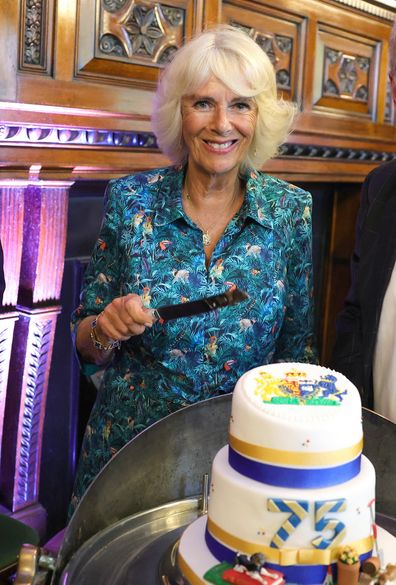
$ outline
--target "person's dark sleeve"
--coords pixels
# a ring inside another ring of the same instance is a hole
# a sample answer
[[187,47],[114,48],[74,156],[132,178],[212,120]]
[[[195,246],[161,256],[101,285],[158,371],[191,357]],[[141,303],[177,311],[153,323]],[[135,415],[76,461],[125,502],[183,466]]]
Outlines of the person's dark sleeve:
[[0,308],[3,304],[3,296],[5,289],[4,265],[3,249],[2,248],[1,241],[0,244]]
[[358,389],[362,391],[363,381],[362,322],[362,315],[359,297],[359,269],[361,253],[361,241],[370,203],[369,194],[371,175],[369,174],[362,186],[360,205],[356,223],[354,248],[350,263],[351,286],[344,302],[344,306],[337,318],[336,325],[336,339],[330,364],[332,368],[342,373],[356,385]]

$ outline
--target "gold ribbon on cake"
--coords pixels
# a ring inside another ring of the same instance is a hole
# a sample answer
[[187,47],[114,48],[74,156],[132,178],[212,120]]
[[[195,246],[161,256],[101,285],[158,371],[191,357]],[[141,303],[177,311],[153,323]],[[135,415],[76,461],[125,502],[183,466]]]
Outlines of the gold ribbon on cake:
[[222,544],[230,549],[237,551],[242,551],[247,554],[253,554],[257,552],[262,552],[265,556],[267,562],[274,563],[282,566],[293,565],[328,565],[337,561],[342,548],[347,544],[356,549],[359,556],[369,552],[373,549],[373,537],[371,536],[353,542],[349,542],[327,549],[278,549],[243,540],[228,533],[221,528],[208,517],[207,524],[207,528],[211,535]]
[[188,581],[189,585],[206,585],[207,581],[200,578],[190,567],[183,557],[179,553],[178,558],[178,562],[179,568],[184,576]]
[[278,465],[312,467],[329,467],[342,464],[354,460],[361,454],[363,446],[363,438],[355,445],[334,451],[322,452],[304,452],[288,451],[269,448],[249,443],[229,434],[229,444],[235,451],[247,457],[270,464]]

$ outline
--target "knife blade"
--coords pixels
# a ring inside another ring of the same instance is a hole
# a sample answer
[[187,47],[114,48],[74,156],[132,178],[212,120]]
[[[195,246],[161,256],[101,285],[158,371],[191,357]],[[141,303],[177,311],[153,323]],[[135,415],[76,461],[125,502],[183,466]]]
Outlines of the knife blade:
[[183,317],[188,317],[225,307],[234,305],[248,298],[248,294],[236,287],[220,294],[202,298],[197,300],[173,305],[168,305],[159,307],[152,309],[153,314],[156,319],[167,321]]

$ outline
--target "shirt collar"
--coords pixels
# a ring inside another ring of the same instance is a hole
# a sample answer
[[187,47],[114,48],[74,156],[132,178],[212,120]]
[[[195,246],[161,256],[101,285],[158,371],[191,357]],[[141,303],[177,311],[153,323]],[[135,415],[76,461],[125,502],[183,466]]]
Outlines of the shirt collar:
[[251,169],[246,172],[244,177],[246,182],[246,191],[244,204],[241,213],[243,218],[250,218],[262,226],[272,229],[273,227],[271,208],[270,202],[268,199],[268,192],[266,185],[268,179],[267,175],[255,171]]
[[159,226],[174,222],[181,217],[185,217],[182,204],[182,191],[184,175],[185,171],[184,167],[168,167],[158,180],[157,187],[157,193],[155,198],[154,207],[155,214],[153,222]]
[[[185,218],[182,202],[182,190],[185,171],[185,167],[169,167],[158,175],[157,197],[155,197],[154,210],[155,211],[154,222],[157,225],[165,225],[173,222],[182,217]],[[262,226],[272,229],[273,225],[271,218],[271,207],[266,195],[266,188],[267,176],[252,170],[248,170],[244,176],[246,183],[246,191],[244,204],[241,210],[241,219],[250,218]]]

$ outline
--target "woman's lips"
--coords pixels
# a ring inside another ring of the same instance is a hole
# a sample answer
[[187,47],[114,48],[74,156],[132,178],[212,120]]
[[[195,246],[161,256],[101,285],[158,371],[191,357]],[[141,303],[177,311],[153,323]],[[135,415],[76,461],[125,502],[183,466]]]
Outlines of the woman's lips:
[[212,141],[206,140],[203,141],[208,148],[212,151],[222,153],[229,152],[237,142],[236,138],[233,140],[229,140],[221,143]]

